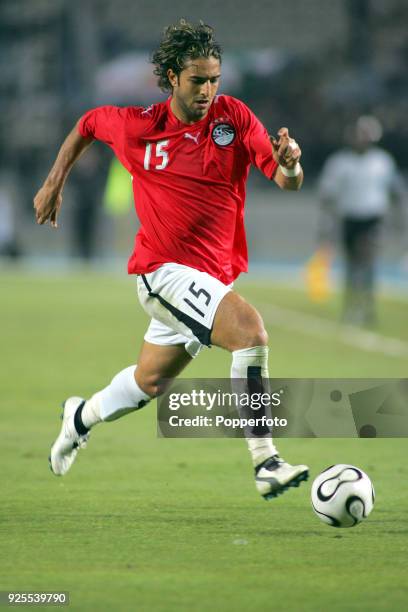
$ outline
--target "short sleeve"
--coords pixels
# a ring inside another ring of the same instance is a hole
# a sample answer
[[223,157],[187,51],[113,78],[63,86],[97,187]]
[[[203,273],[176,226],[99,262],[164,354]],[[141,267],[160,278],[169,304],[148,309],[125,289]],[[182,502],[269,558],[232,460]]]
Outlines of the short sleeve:
[[129,109],[115,106],[103,106],[90,110],[82,116],[78,124],[79,133],[85,138],[90,137],[104,142],[110,146],[113,146],[115,139],[119,133],[123,131],[123,126]]
[[273,156],[272,151],[272,147],[267,130],[261,122],[249,108],[245,104],[240,103],[238,108],[241,118],[242,131],[241,135],[243,143],[248,153],[251,163],[256,167],[269,179],[273,179],[278,165]]
[[131,172],[131,166],[127,158],[126,151],[126,133],[132,131],[132,136],[137,138],[146,128],[149,119],[143,115],[143,107],[132,107],[102,106],[90,110],[82,116],[78,123],[78,131],[85,139],[90,137],[103,142],[112,148],[114,152],[124,167]]

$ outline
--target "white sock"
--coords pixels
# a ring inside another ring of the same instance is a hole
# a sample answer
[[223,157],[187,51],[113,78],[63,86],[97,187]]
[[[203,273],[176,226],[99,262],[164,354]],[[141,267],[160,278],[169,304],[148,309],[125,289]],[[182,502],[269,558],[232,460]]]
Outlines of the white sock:
[[[231,369],[231,378],[236,380],[238,385],[243,383],[247,392],[248,367],[256,367],[261,368],[261,373],[262,379],[269,379],[268,364],[268,356],[269,348],[266,346],[257,346],[232,352],[233,357]],[[255,467],[270,457],[278,453],[276,448],[272,440],[272,434],[270,432],[265,435],[256,437],[253,435],[246,437],[248,448],[251,455],[254,467]],[[268,383],[265,383],[266,388]],[[264,391],[267,392],[267,387]]]
[[151,397],[142,391],[136,382],[134,377],[134,373],[137,366],[133,365],[123,370],[116,375],[108,386],[93,395],[85,404],[82,411],[82,421],[85,427],[89,428],[102,421],[112,421],[140,408],[150,401]]

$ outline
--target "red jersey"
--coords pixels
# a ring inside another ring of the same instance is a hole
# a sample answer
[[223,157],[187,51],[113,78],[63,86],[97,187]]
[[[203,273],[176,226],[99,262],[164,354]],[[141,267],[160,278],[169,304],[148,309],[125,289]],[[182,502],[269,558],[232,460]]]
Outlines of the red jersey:
[[230,283],[243,271],[247,271],[247,249],[244,225],[245,186],[251,162],[269,178],[273,178],[277,165],[272,156],[272,149],[266,129],[244,103],[230,96],[219,95],[214,100],[206,117],[191,125],[183,123],[175,117],[170,107],[170,99],[147,108],[106,106],[90,110],[79,121],[79,132],[84,137],[92,137],[108,144],[132,176],[135,207],[141,226],[135,238],[134,250],[128,264],[128,273],[148,273],[169,262],[179,263],[210,274],[226,284]]

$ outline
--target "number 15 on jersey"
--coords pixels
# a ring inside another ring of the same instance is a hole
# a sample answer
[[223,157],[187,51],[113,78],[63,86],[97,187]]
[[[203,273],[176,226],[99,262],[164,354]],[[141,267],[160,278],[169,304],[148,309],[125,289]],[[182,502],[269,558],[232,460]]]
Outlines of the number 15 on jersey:
[[153,153],[156,160],[161,159],[161,162],[154,166],[156,170],[161,170],[165,169],[168,164],[169,158],[168,153],[164,148],[169,144],[169,140],[163,140],[156,143],[151,143],[147,142],[146,145],[144,160],[144,169],[148,171],[151,167],[151,163],[152,149],[153,147]]

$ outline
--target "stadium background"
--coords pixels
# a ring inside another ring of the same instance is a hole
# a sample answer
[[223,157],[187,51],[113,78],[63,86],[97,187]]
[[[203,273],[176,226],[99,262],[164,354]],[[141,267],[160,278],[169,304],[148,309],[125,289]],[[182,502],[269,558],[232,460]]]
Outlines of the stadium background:
[[[282,440],[280,447],[289,460],[309,463],[313,475],[334,462],[356,463],[372,476],[379,497],[373,515],[361,528],[340,533],[320,525],[309,509],[308,486],[266,507],[255,496],[249,462],[239,440],[156,440],[154,407],[95,432],[91,445],[65,480],[54,480],[46,469],[47,450],[57,430],[56,406],[66,396],[76,392],[87,396],[106,384],[117,370],[133,362],[148,321],[136,303],[132,281],[124,273],[136,224],[132,211],[106,205],[105,189],[111,153],[95,144],[87,162],[74,170],[67,184],[59,231],[35,225],[31,200],[46,175],[64,136],[84,110],[101,103],[146,104],[161,98],[146,60],[165,25],[178,19],[203,20],[214,26],[225,53],[222,90],[245,100],[273,133],[286,124],[302,146],[306,181],[300,194],[282,193],[254,171],[250,178],[246,210],[252,274],[237,287],[262,311],[271,339],[271,375],[282,377],[406,377],[408,358],[406,230],[390,216],[384,241],[379,328],[373,332],[338,328],[339,298],[335,290],[327,302],[311,303],[305,294],[304,269],[316,246],[318,211],[316,180],[326,156],[341,144],[345,126],[362,113],[374,113],[384,125],[383,145],[394,154],[403,173],[407,170],[406,76],[408,7],[404,0],[313,0],[201,3],[108,1],[2,0],[0,7],[0,161],[0,239],[4,254],[0,259],[1,286],[0,319],[2,325],[0,387],[2,430],[1,589],[69,589],[73,610],[169,610],[252,609],[274,605],[274,609],[389,610],[406,606],[407,493],[401,484],[407,477],[405,440]],[[213,349],[204,353],[185,374],[193,377],[228,376],[229,356]],[[85,240],[94,228],[94,244]]]

